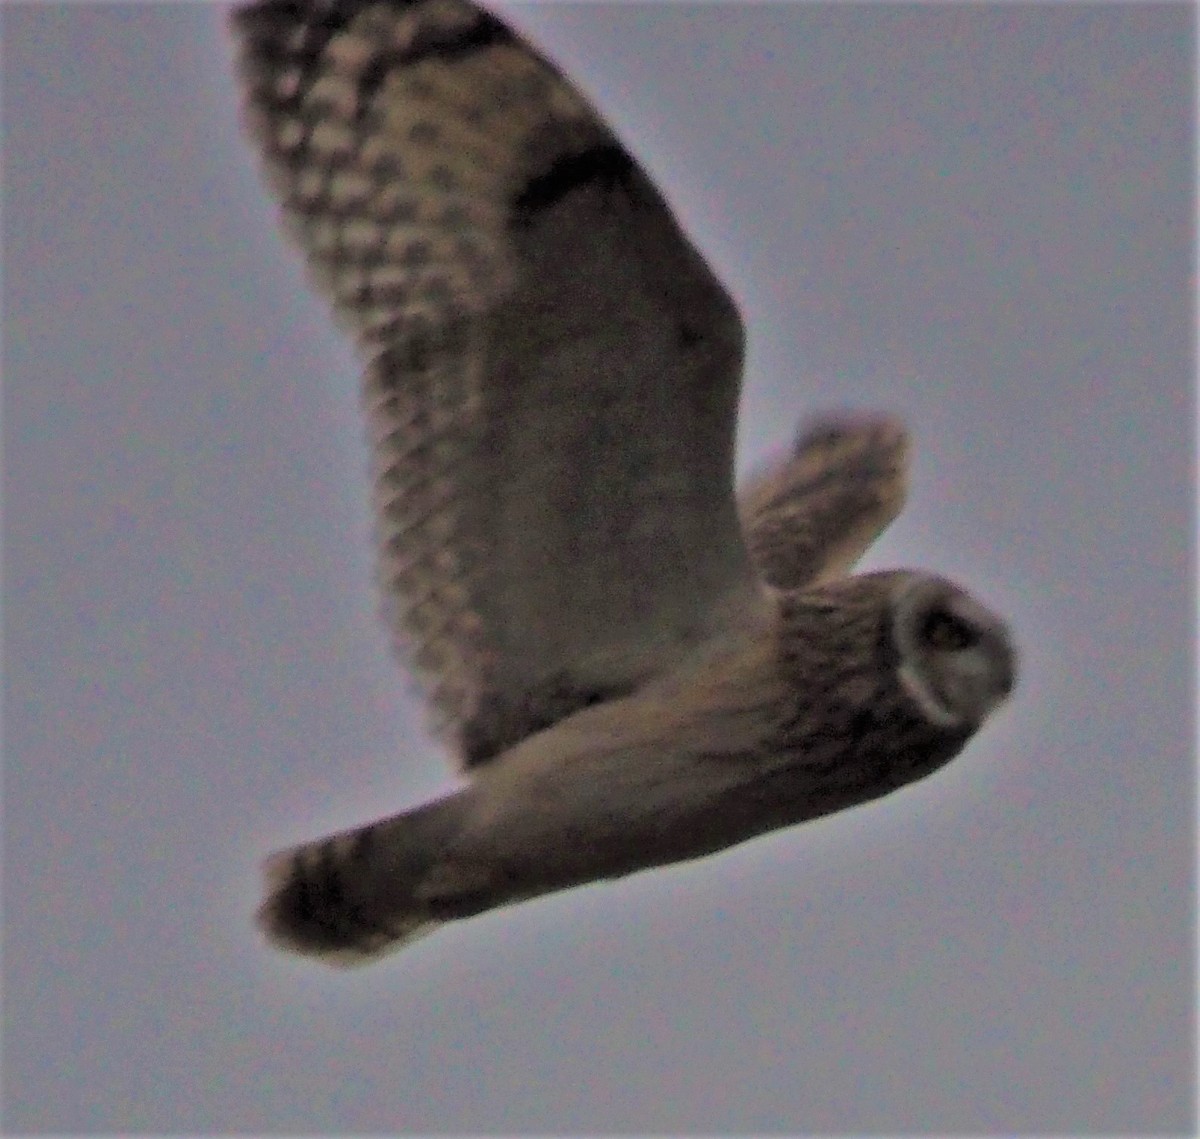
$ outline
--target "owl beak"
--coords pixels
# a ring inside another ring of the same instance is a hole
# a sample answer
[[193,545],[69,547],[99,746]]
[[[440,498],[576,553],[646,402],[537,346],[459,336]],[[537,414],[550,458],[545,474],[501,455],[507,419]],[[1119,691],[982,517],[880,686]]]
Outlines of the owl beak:
[[1000,685],[1003,698],[1007,698],[1013,691],[1016,681],[1016,655],[1011,643],[1005,646],[1006,650],[1002,656],[1000,679]]
[[1017,656],[1016,649],[1006,631],[1000,631],[997,639],[995,656],[997,697],[996,704],[1001,703],[1010,696],[1016,684],[1017,670]]

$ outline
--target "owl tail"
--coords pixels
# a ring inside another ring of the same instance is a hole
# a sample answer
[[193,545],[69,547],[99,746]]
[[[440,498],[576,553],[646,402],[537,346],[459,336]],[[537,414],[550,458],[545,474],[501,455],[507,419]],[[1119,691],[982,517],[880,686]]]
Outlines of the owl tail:
[[266,899],[257,914],[257,922],[271,944],[289,951],[320,958],[330,964],[349,967],[366,963],[435,930],[445,920],[434,917],[416,895],[417,888],[458,831],[470,788],[400,815],[275,854],[266,861]]

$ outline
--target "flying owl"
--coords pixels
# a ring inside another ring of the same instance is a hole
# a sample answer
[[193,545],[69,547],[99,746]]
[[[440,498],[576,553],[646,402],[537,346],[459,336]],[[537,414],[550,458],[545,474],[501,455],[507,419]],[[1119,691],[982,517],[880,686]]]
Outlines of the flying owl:
[[737,310],[641,168],[584,97],[543,57],[501,21],[465,0],[259,0],[233,13],[246,122],[287,229],[363,358],[385,609],[403,657],[423,683],[437,726],[465,775],[458,791],[404,813],[273,856],[258,922],[275,945],[344,965],[368,961],[448,922],[538,895],[712,853],[770,831],[881,797],[947,764],[1012,690],[1016,655],[1004,623],[957,585],[927,572],[847,573],[900,508],[906,492],[907,434],[890,416],[851,414],[810,421],[785,459],[734,494],[734,445],[744,334]]

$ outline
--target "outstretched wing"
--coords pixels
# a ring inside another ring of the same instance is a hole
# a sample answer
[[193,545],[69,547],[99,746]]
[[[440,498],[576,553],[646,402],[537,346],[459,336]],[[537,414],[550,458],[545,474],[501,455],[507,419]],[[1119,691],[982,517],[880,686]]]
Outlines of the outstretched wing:
[[845,413],[813,420],[802,427],[790,456],[753,479],[739,495],[739,508],[751,555],[762,579],[779,590],[794,590],[835,578],[847,572],[900,510],[906,497],[909,449],[907,432],[899,421],[883,414]]
[[465,0],[261,0],[235,13],[246,118],[290,231],[306,254],[312,278],[356,337],[366,361],[365,394],[374,454],[382,582],[394,625],[469,767],[582,706],[627,690],[705,634],[726,595],[756,596],[731,488],[743,334],[736,310],[641,169],[567,80],[503,24]]

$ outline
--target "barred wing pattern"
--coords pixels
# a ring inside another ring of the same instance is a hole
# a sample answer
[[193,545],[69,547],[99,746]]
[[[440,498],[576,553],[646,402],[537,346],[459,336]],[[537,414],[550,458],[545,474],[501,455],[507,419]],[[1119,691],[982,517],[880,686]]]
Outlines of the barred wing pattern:
[[808,423],[798,436],[790,456],[749,482],[738,497],[741,519],[756,570],[767,584],[779,590],[796,590],[845,575],[903,507],[907,492],[909,438],[901,422],[886,414],[856,412],[818,418]]
[[382,585],[395,629],[467,767],[486,761],[518,740],[581,707],[630,690],[711,632],[724,598],[759,604],[731,488],[743,331],[735,308],[643,172],[575,88],[506,26],[464,0],[268,0],[235,13],[245,115],[290,232],[305,254],[313,282],[330,300],[367,362],[364,385],[373,449]]

